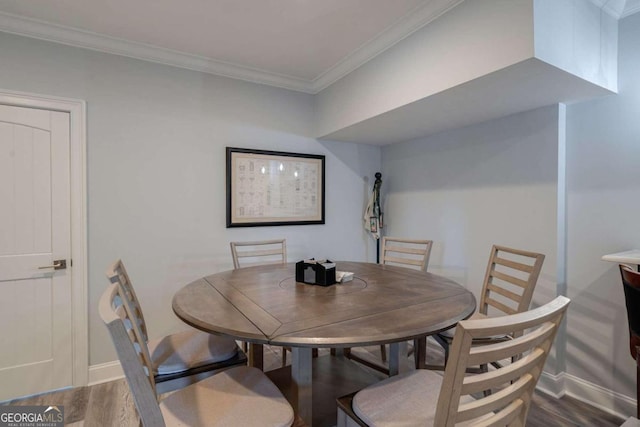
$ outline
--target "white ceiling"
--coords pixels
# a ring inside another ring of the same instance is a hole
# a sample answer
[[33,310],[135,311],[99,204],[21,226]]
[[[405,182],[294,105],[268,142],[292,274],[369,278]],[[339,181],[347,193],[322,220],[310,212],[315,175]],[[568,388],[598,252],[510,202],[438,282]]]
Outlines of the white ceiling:
[[184,67],[314,93],[325,87],[462,1],[458,0],[174,0],[0,0],[0,30]]
[[[136,0],[0,0],[0,30],[68,44],[291,89],[311,93],[317,93],[464,0]],[[640,0],[589,0],[618,19],[640,11]]]
[[[53,41],[182,67],[312,93],[318,92],[464,0],[136,0],[0,0],[0,30]],[[617,19],[640,11],[640,0],[589,0]]]

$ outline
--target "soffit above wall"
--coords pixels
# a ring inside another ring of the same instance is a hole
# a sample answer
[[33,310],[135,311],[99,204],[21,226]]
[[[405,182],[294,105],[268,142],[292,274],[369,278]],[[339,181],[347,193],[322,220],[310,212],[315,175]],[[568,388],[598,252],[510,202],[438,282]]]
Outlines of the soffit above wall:
[[444,91],[371,118],[329,134],[317,136],[322,139],[382,145],[386,145],[424,137],[449,130],[471,125],[517,113],[559,103],[569,103],[600,96],[612,94],[613,92],[568,73],[535,58],[527,60]]

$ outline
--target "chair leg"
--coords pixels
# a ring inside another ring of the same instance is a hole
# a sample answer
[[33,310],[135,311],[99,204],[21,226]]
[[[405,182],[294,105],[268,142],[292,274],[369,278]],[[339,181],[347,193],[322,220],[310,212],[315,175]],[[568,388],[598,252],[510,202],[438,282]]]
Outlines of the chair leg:
[[387,361],[386,346],[384,345],[380,345],[381,359],[383,363],[386,363]]
[[426,336],[415,340],[414,341],[414,347],[413,351],[414,359],[415,369],[426,369],[426,360],[427,340]]
[[437,334],[432,336],[434,337],[434,338],[439,345],[444,349],[445,352],[444,363],[445,368],[449,357],[449,345],[447,341],[438,335]]

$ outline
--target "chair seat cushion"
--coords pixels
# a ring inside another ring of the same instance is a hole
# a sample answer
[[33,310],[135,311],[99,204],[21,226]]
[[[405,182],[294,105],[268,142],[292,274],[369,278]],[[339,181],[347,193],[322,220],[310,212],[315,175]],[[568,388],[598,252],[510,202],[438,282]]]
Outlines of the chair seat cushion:
[[170,395],[159,404],[167,426],[197,426],[201,425],[214,426],[290,426],[294,420],[293,409],[274,384],[259,369],[243,366],[226,370],[178,391]]
[[[474,342],[480,343],[484,342],[488,343],[506,341],[512,338],[506,335],[497,335],[495,336],[485,337],[477,339],[474,339]],[[439,333],[440,336],[452,341],[455,335],[456,329],[455,327]],[[479,312],[475,312],[468,320],[473,320],[484,319],[488,318],[488,316]]]
[[185,371],[197,367],[230,359],[237,354],[238,349],[235,340],[195,330],[187,330],[148,342],[148,349],[157,375],[171,374]]
[[362,390],[353,397],[352,409],[368,426],[429,426],[433,424],[438,397],[442,382],[442,376],[433,371],[425,370],[417,370],[391,377]]
[[[353,411],[369,426],[433,426],[440,391],[443,379],[441,374],[434,371],[420,369],[391,377],[358,392],[353,398],[352,407]],[[462,403],[467,403],[475,400],[467,395],[462,395],[460,401]]]

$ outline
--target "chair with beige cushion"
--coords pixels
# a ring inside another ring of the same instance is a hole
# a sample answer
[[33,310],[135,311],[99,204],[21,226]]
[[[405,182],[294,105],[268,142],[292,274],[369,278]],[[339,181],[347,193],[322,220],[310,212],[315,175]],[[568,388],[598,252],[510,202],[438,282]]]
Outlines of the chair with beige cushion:
[[[243,267],[273,264],[284,264],[287,262],[286,247],[286,239],[275,239],[273,240],[238,242],[231,242],[230,245],[235,270]],[[292,350],[288,347],[283,347],[282,354],[282,366],[286,366],[286,352]],[[245,341],[243,347],[244,351],[248,351],[247,344]],[[314,355],[317,355],[317,349],[314,349]]]
[[155,382],[162,385],[160,390],[163,392],[178,388],[211,374],[218,370],[238,365],[246,365],[246,356],[238,347],[233,339],[215,335],[192,329],[155,339],[149,339],[147,327],[140,304],[129,276],[121,260],[117,260],[108,270],[106,274],[111,283],[120,286],[133,311],[132,318],[136,319],[141,335],[147,346]]
[[[428,426],[447,427],[456,425],[489,426],[525,426],[533,392],[543,369],[545,361],[555,338],[558,327],[569,305],[569,299],[560,296],[549,303],[533,310],[503,317],[461,321],[456,330],[449,362],[443,376],[438,372],[420,369],[389,378],[366,388],[357,393],[338,399],[338,427],[367,426]],[[513,362],[495,370],[478,374],[467,374],[468,367],[486,364],[503,359]],[[512,340],[475,347],[472,342],[496,335],[509,335],[518,337]],[[494,390],[491,394],[482,393],[488,390]]]
[[[433,242],[432,240],[407,239],[384,236],[382,240],[381,258],[380,262],[381,264],[397,266],[423,271],[427,270],[428,265]],[[371,368],[387,374],[389,372],[386,367],[362,358],[355,354],[349,348],[345,348],[344,353],[347,358],[365,365]],[[387,361],[385,345],[380,345],[380,349],[381,359],[384,364]],[[414,347],[419,344],[420,340],[414,340]],[[409,356],[413,350],[409,349]]]
[[[529,309],[536,284],[541,271],[545,256],[541,254],[497,245],[493,245],[486,271],[478,309],[470,318],[475,319],[515,314]],[[455,328],[434,335],[435,340],[445,349],[445,365],[448,358],[450,345],[455,333]],[[476,340],[475,344],[484,344],[512,339],[512,336],[496,336],[484,337],[482,341]]]
[[99,301],[99,313],[109,331],[130,389],[142,426],[227,426],[231,425],[254,426],[291,426],[294,420],[294,413],[292,408],[274,384],[259,370],[251,367],[241,366],[230,368],[172,393],[158,403],[154,370],[146,340],[143,335],[138,318],[122,286],[114,282],[106,290]]

